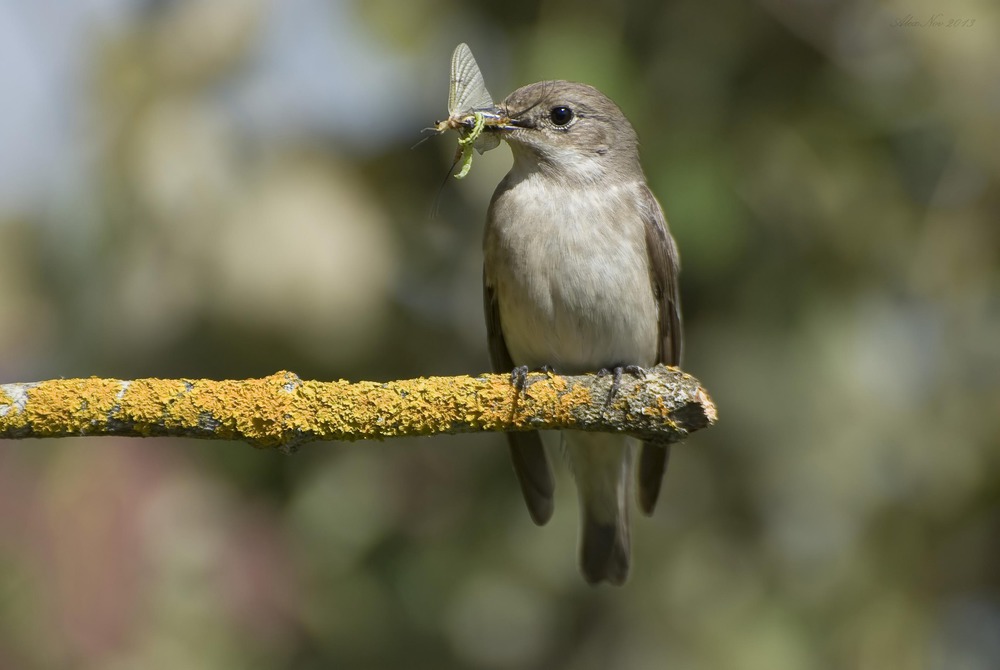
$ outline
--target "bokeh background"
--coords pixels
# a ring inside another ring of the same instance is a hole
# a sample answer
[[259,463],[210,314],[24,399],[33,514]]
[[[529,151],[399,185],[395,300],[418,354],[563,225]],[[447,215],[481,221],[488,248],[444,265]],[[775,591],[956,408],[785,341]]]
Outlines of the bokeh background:
[[0,382],[79,376],[240,378],[291,369],[304,378],[374,380],[480,372],[488,368],[480,294],[481,232],[490,193],[510,164],[506,147],[477,158],[463,183],[447,178],[455,140],[420,133],[445,114],[450,53],[460,40],[470,43],[496,99],[532,80],[563,78],[592,82],[619,102],[640,133],[644,165],[681,247],[687,343],[685,365],[715,395],[722,421],[676,449],[658,514],[634,520],[634,572],[626,588],[588,588],[577,573],[574,489],[560,464],[556,516],[544,530],[531,525],[497,434],[308,447],[292,458],[230,442],[100,439],[0,443],[0,668],[391,668],[992,669],[1000,665],[1000,6],[990,0],[869,2],[512,2],[295,0],[1,0],[0,5]]

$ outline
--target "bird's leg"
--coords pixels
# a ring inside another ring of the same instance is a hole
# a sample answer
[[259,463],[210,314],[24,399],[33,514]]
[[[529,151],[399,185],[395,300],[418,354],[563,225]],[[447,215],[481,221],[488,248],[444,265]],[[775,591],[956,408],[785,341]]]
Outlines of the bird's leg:
[[616,396],[620,389],[621,381],[623,374],[627,373],[633,376],[637,379],[643,378],[647,374],[647,370],[637,365],[617,365],[611,369],[605,368],[598,370],[597,377],[603,377],[608,375],[612,375],[612,382],[606,399],[603,408],[607,409]]
[[526,389],[529,370],[528,365],[516,366],[512,371],[510,379],[512,385],[520,392],[524,391]]
[[533,371],[537,372],[541,372],[547,375],[554,374],[554,369],[550,366],[546,364],[534,370],[530,370],[528,366],[524,365],[516,367],[511,371],[511,384],[520,392],[524,393],[531,384],[528,379],[529,373]]

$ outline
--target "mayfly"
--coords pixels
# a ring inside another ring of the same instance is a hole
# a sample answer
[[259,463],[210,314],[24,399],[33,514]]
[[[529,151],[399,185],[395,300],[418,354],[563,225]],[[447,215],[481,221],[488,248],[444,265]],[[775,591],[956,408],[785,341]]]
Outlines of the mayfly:
[[469,47],[464,42],[456,47],[452,58],[448,108],[449,118],[437,123],[435,128],[439,133],[449,129],[459,130],[460,135],[458,152],[455,159],[461,159],[461,168],[455,178],[464,178],[470,170],[474,149],[482,153],[498,146],[500,139],[496,134],[482,132],[487,125],[502,125],[504,121],[485,86],[482,74]]

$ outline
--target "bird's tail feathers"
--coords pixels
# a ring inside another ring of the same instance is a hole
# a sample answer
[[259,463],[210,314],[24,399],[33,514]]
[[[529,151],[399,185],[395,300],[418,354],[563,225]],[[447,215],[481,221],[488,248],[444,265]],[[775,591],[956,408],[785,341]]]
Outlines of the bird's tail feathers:
[[583,510],[580,562],[581,571],[587,583],[595,585],[604,580],[614,585],[623,585],[628,577],[630,566],[630,544],[627,520],[621,519],[616,522],[608,523],[600,522]]
[[565,443],[575,476],[580,500],[581,514],[580,567],[585,580],[592,585],[604,581],[621,586],[627,580],[630,566],[630,539],[628,509],[628,497],[630,465],[630,446],[624,437],[605,434],[575,432],[564,435]]

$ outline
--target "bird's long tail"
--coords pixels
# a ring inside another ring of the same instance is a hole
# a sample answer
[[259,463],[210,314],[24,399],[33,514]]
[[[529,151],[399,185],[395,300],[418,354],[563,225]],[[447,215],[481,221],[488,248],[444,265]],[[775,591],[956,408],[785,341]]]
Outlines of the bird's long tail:
[[628,514],[628,493],[630,477],[630,451],[629,438],[609,434],[574,432],[564,432],[565,446],[577,484],[581,509],[580,565],[582,574],[588,583],[595,584],[604,581],[620,586],[627,580],[630,564],[630,538]]

